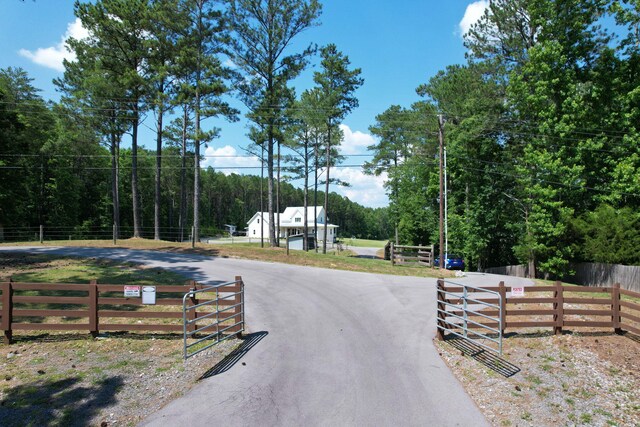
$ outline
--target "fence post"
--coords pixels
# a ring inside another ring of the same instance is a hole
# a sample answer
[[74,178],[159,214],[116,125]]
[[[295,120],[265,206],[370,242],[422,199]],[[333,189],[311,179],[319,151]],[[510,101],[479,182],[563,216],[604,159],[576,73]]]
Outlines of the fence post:
[[12,279],[10,278],[8,282],[2,284],[2,328],[4,332],[4,343],[8,345],[12,343],[12,331],[11,327],[12,323],[13,307],[13,292]]
[[43,244],[44,238],[44,226],[42,225],[40,225],[40,243]]
[[[196,309],[188,309],[187,316],[187,320],[194,323],[189,323],[188,330],[190,332],[194,332],[197,328],[196,322],[197,314]],[[187,291],[188,293],[191,289],[196,290],[197,288],[197,282],[194,280],[190,280],[187,285],[189,289]],[[193,306],[198,304],[198,300],[194,293],[189,300],[192,307]],[[192,336],[195,337],[195,334]]]
[[437,280],[437,339],[441,341],[445,340],[445,332],[443,328],[446,328],[445,317],[444,311],[446,310],[445,300],[446,298],[444,282],[442,278]]
[[241,304],[233,310],[239,314],[234,317],[234,321],[236,324],[240,324],[240,329],[237,334],[237,338],[241,338],[244,330],[244,284],[241,276],[235,276],[235,285],[237,289],[237,293],[234,299],[234,304]]
[[89,301],[89,326],[90,334],[95,338],[97,337],[99,332],[98,323],[99,323],[98,316],[98,289],[97,280],[91,280],[90,283],[89,293],[88,297]]
[[433,243],[430,247],[430,258],[431,268],[433,269],[435,268],[434,261],[434,247]]
[[611,295],[612,301],[612,322],[614,329],[615,334],[622,334],[620,310],[620,283],[615,283],[612,289]]
[[506,288],[503,280],[499,282],[500,306],[500,314],[499,312],[500,320],[500,334],[504,336],[504,331],[506,328],[506,306],[507,302],[506,293]]
[[395,264],[395,255],[394,242],[391,242],[390,247],[390,255],[391,265],[394,266]]
[[556,281],[555,284],[554,299],[555,297],[554,308],[554,334],[558,335],[562,334],[563,328],[564,311],[563,308],[564,303],[563,292],[563,287],[561,281]]

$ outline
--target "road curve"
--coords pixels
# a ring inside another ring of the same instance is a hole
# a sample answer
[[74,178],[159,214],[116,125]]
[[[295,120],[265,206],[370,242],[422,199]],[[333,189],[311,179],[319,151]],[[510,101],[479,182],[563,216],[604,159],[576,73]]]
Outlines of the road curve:
[[[432,342],[435,332],[435,280],[351,272],[244,260],[213,258],[204,256],[118,249],[90,248],[38,248],[17,249],[44,253],[117,259],[170,269],[203,283],[233,280],[236,275],[243,276],[246,293],[246,319],[250,333],[268,333],[239,362],[225,372],[201,381],[185,395],[146,419],[142,424],[153,426],[179,425],[204,426],[220,423],[230,426],[334,425],[479,426],[489,424],[442,361]],[[496,285],[499,278],[488,275],[481,280],[489,285]]]

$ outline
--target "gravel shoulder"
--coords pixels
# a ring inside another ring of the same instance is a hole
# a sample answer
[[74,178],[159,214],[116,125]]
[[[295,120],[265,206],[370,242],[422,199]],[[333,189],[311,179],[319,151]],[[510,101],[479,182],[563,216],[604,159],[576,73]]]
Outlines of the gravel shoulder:
[[608,426],[640,426],[640,339],[630,334],[626,336],[613,335],[608,332],[589,331],[578,333],[566,333],[557,337],[547,332],[532,333],[510,336],[503,341],[503,358],[497,358],[464,346],[459,339],[435,342],[441,356],[491,424],[495,426]]

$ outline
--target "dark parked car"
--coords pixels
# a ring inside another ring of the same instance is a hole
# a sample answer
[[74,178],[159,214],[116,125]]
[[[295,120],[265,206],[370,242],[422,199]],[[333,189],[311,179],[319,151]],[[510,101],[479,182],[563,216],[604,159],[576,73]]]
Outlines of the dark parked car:
[[[457,255],[449,254],[445,260],[445,268],[449,270],[464,270],[465,266],[463,258]],[[436,257],[434,261],[435,266],[439,266],[439,257]]]

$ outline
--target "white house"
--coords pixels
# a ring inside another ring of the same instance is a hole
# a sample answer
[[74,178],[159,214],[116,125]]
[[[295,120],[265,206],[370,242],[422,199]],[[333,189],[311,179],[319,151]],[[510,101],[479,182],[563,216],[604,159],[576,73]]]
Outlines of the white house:
[[[303,234],[304,230],[304,207],[289,207],[280,215],[280,228],[277,227],[278,214],[275,214],[276,228],[276,234],[281,238],[285,238],[292,235]],[[269,239],[269,216],[268,212],[258,212],[248,221],[247,236],[251,238],[260,238],[263,232],[264,238]],[[325,212],[323,206],[316,206],[318,233],[315,233],[316,240],[320,241],[324,240],[324,226],[326,218]],[[307,218],[308,230],[310,235],[314,235],[314,207],[312,206],[307,208]],[[337,225],[327,223],[327,242],[333,243],[337,237]]]

